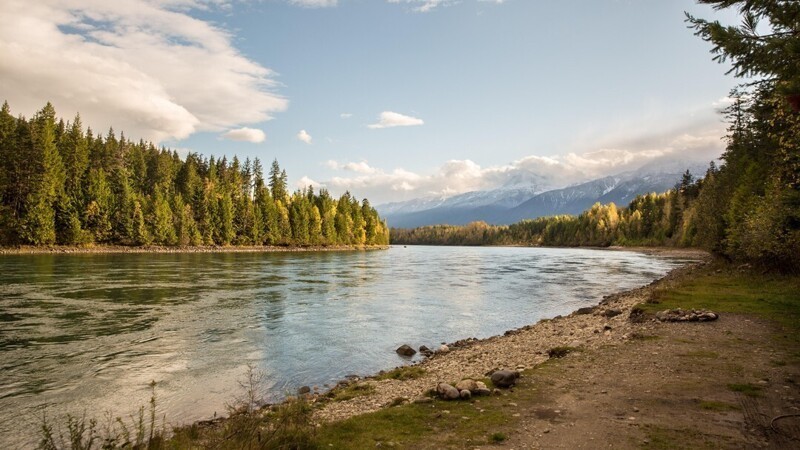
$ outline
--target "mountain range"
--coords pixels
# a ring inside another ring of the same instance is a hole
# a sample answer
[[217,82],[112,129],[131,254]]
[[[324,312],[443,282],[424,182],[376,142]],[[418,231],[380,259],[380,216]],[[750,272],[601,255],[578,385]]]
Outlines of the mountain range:
[[694,163],[673,162],[668,164],[651,164],[634,171],[604,177],[558,189],[551,189],[536,179],[523,182],[516,180],[497,189],[469,192],[446,198],[438,197],[429,197],[380,205],[375,208],[387,220],[391,228],[409,228],[438,224],[462,225],[475,221],[484,221],[491,224],[502,225],[539,217],[566,214],[579,214],[597,202],[604,203],[612,202],[620,206],[626,206],[638,195],[653,192],[664,192],[674,187],[687,169],[696,177],[704,175],[707,167]]

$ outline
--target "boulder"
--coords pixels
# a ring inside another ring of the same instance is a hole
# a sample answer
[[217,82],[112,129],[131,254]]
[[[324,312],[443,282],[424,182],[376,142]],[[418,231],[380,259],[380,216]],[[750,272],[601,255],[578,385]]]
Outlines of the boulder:
[[436,390],[440,397],[446,400],[454,400],[460,398],[460,392],[454,387],[446,383],[438,383]]
[[575,311],[575,314],[580,315],[592,314],[595,311],[596,307],[583,307]]
[[439,347],[438,352],[443,353],[447,353],[450,351],[449,347],[445,344],[443,344]]
[[471,393],[469,390],[465,389],[460,391],[460,396],[461,398],[466,400],[471,399],[472,394]]
[[466,390],[472,392],[476,391],[478,388],[477,383],[473,380],[469,379],[465,379],[458,382],[455,387],[460,391]]
[[491,380],[494,385],[501,388],[507,388],[511,387],[515,384],[518,377],[519,377],[519,373],[515,371],[503,370],[492,373]]
[[606,309],[608,310],[604,311],[602,315],[607,318],[612,318],[622,314],[622,311],[618,309]]
[[396,353],[402,356],[410,357],[416,354],[417,352],[413,348],[406,344],[403,345],[396,349]]
[[298,389],[297,393],[302,396],[303,395],[309,394],[311,392],[311,388],[308,386],[303,386]]
[[487,387],[485,383],[478,381],[477,380],[476,385],[477,389],[473,392],[474,395],[485,396],[491,395],[492,391]]

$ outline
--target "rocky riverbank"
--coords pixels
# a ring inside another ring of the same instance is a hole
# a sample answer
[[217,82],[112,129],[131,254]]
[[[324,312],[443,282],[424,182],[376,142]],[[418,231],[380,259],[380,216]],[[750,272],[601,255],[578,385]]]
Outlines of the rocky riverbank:
[[91,246],[34,246],[0,247],[0,255],[43,254],[124,254],[147,253],[254,253],[343,251],[384,250],[390,246],[260,246],[177,246],[173,247],[167,246],[113,246],[93,245]]
[[[419,368],[411,379],[395,379],[381,375],[342,382],[327,397],[336,397],[337,391],[348,390],[367,393],[344,401],[325,401],[322,394],[315,401],[324,403],[315,413],[315,419],[320,422],[337,421],[408,401],[421,401],[429,390],[436,389],[439,383],[456,383],[462,379],[482,380],[499,370],[525,371],[549,359],[554,350],[569,351],[573,349],[586,351],[603,347],[619,345],[635,336],[641,326],[629,320],[633,307],[648,300],[652,296],[654,289],[669,286],[672,281],[691,273],[707,262],[700,263],[676,269],[663,278],[643,287],[608,296],[596,307],[582,308],[568,316],[542,320],[536,324],[508,331],[503,335],[480,340],[467,339],[446,345],[415,366]],[[692,258],[706,254],[691,251]]]

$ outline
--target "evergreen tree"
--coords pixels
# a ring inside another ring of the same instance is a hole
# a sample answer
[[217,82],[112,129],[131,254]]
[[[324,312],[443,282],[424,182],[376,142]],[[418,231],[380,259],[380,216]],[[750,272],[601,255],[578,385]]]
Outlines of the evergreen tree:
[[285,171],[281,171],[280,167],[276,159],[274,160],[271,167],[269,181],[269,185],[273,199],[286,203],[288,199],[287,184],[287,179]]

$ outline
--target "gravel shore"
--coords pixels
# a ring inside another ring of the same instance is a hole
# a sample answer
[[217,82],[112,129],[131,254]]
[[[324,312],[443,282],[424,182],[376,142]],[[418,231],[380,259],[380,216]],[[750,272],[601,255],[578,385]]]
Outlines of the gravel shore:
[[[353,383],[374,385],[374,393],[347,400],[326,403],[314,414],[317,422],[337,421],[385,408],[401,397],[411,401],[422,396],[440,382],[453,383],[465,378],[483,379],[493,371],[500,369],[514,370],[531,368],[549,359],[548,350],[555,347],[566,346],[589,350],[604,346],[619,345],[629,339],[638,326],[627,320],[634,305],[647,301],[655,287],[668,285],[674,280],[706,262],[696,264],[675,269],[663,278],[643,287],[608,296],[595,308],[583,308],[566,317],[557,317],[518,329],[508,331],[503,335],[480,340],[469,339],[448,345],[448,353],[438,352],[416,365],[424,369],[424,374],[418,378],[407,380],[378,380],[372,377],[350,382],[351,387]],[[708,254],[693,251],[691,256],[698,257]]]

